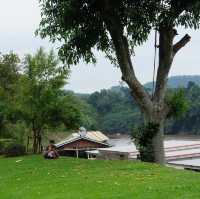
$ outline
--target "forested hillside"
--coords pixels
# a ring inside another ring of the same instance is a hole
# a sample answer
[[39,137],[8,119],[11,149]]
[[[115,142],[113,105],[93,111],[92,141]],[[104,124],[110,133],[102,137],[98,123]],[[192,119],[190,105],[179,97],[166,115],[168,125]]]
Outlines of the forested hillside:
[[[86,127],[93,129],[98,129],[108,133],[130,133],[134,127],[137,127],[142,121],[140,113],[131,96],[128,88],[119,86],[120,87],[114,87],[110,89],[106,90],[101,90],[100,92],[96,92],[89,95],[77,95],[89,105],[91,111],[87,113],[87,117],[94,120]],[[189,82],[186,87],[182,88],[181,91],[185,97],[185,101],[187,105],[187,109],[185,113],[181,116],[172,120],[168,120],[166,126],[166,134],[200,134],[200,86],[193,82]],[[180,87],[176,89],[172,88],[168,90],[169,95],[174,95],[180,91]]]
[[129,92],[129,89],[125,87],[119,87],[117,88],[115,87],[108,90],[101,90],[101,92],[95,92],[90,95],[79,95],[80,98],[88,103],[92,109],[92,113],[95,118],[96,122],[91,126],[88,128],[99,129],[108,133],[126,133],[130,132],[134,125],[139,123],[141,119],[140,114],[137,107],[133,101],[133,100]]

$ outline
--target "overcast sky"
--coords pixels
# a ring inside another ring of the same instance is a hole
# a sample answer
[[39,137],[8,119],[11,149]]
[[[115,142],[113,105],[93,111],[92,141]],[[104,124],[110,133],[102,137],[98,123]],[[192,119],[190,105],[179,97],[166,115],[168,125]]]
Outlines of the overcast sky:
[[[0,0],[0,52],[6,53],[12,50],[20,55],[20,57],[28,53],[33,53],[41,46],[45,47],[47,50],[57,47],[46,41],[34,36],[34,32],[38,26],[40,19],[40,9],[38,4],[38,0]],[[121,75],[119,69],[112,66],[101,53],[97,54],[98,62],[95,66],[91,65],[86,65],[82,63],[75,67],[73,67],[69,83],[66,87],[66,89],[74,90],[76,92],[87,93],[117,85],[121,79]],[[186,33],[190,34],[192,38],[191,42],[176,56],[170,75],[200,75],[200,31],[186,30],[182,29],[178,31],[180,35],[177,39],[178,39]],[[139,80],[144,83],[152,80],[153,60],[153,35],[151,35],[148,42],[141,47],[136,48],[136,57],[134,57],[134,64]]]

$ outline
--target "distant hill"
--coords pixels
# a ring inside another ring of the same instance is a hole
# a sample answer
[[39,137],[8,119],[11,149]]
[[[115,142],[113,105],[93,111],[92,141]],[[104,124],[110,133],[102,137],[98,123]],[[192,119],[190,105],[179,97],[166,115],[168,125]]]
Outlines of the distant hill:
[[[183,88],[187,87],[187,86],[189,82],[193,82],[199,86],[200,86],[200,75],[187,75],[183,76],[175,76],[169,77],[168,82],[168,87],[171,88],[177,88],[181,87]],[[116,92],[121,92],[123,88],[126,88],[126,86],[124,87],[118,86],[114,86],[109,90]],[[152,82],[147,82],[149,83],[144,84],[144,87],[148,89],[151,89],[153,84]]]
[[[199,86],[200,86],[200,75],[185,75],[183,76],[175,76],[169,77],[168,82],[168,87],[171,88],[187,87],[187,86],[189,82],[193,82]],[[128,88],[125,84],[124,86],[116,85],[118,86],[113,86],[109,89],[105,89],[105,90],[109,90],[113,92],[119,92],[123,94],[124,89],[128,89]],[[93,93],[87,94],[89,93],[73,93],[77,96],[83,98],[87,98]],[[151,83],[153,82],[146,82],[148,83],[144,84],[144,87],[148,89],[151,89],[153,84]],[[65,92],[74,92],[69,90]],[[104,90],[103,88],[102,90]]]
[[[186,87],[187,87],[187,86],[189,82],[193,82],[199,86],[200,86],[200,75],[187,75],[183,76],[175,76],[169,77],[168,82],[168,87],[171,88]],[[149,83],[144,84],[145,87],[151,89],[152,87],[152,82],[147,82]]]

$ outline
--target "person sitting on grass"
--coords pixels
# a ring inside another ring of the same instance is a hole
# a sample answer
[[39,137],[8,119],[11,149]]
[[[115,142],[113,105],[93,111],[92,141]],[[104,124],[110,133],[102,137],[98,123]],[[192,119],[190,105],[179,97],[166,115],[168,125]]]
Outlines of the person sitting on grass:
[[50,143],[47,147],[45,152],[44,153],[44,158],[49,159],[55,159],[59,157],[59,155],[54,144],[55,142],[54,141],[50,141]]

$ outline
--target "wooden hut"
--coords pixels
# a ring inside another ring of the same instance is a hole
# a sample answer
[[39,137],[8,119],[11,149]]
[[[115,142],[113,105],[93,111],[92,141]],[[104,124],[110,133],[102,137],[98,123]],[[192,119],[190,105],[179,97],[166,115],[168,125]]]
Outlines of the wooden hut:
[[66,139],[56,144],[55,145],[60,155],[67,156],[79,157],[83,157],[87,158],[87,154],[86,151],[98,149],[96,148],[103,148],[110,147],[110,146],[107,142],[109,138],[99,131],[90,131],[88,132],[84,132],[74,133],[71,135]]

